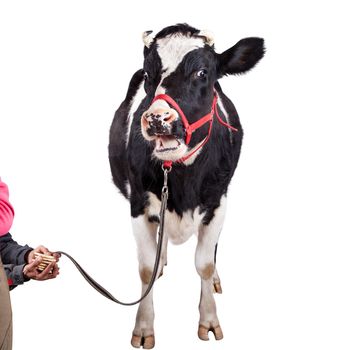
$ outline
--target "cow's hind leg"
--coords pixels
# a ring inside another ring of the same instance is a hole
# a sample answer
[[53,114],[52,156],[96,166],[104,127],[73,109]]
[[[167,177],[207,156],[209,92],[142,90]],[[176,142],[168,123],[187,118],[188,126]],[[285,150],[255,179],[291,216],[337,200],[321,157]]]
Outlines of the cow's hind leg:
[[215,261],[214,257],[215,247],[218,241],[223,222],[225,210],[225,201],[221,200],[221,206],[217,209],[216,209],[214,217],[208,225],[201,225],[198,235],[198,244],[197,244],[195,261],[197,271],[201,278],[201,294],[199,308],[200,316],[198,332],[198,337],[202,340],[209,340],[208,334],[209,330],[213,332],[216,340],[222,339],[223,335],[216,312],[216,306],[213,291],[213,280],[215,288],[215,280],[219,281],[215,266]]
[[216,243],[215,248],[214,258],[215,270],[213,276],[213,292],[215,293],[222,294],[222,290],[221,283],[217,270],[216,265],[216,261],[217,251],[218,243]]
[[[146,290],[150,282],[153,270],[156,253],[156,245],[157,223],[150,223],[145,215],[141,215],[138,217],[133,219],[132,223],[138,251],[139,269],[140,276],[142,283],[142,295]],[[132,346],[137,348],[142,347],[145,349],[149,349],[153,348],[155,344],[154,331],[153,327],[154,323],[153,292],[152,290],[148,295],[139,305],[131,341]],[[162,262],[158,270],[158,275],[162,268]]]

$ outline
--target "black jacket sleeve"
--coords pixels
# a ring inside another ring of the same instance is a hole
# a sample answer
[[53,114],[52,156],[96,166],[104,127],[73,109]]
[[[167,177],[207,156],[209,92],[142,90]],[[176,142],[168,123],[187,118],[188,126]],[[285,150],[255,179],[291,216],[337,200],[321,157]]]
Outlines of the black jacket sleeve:
[[26,279],[23,274],[23,269],[25,265],[25,264],[20,265],[6,264],[7,265],[3,265],[9,284],[9,289],[11,290],[15,288],[17,286],[23,284],[23,283],[28,281],[30,279]]
[[1,257],[3,264],[8,264],[21,265],[26,263],[26,257],[33,248],[32,248],[27,245],[23,246],[19,245],[16,241],[14,241],[10,233],[8,233],[5,235],[0,237],[0,251]]
[[16,241],[14,241],[10,233],[8,233],[5,235],[0,237],[0,251],[1,257],[8,280],[10,280],[12,284],[9,286],[11,290],[16,286],[22,284],[27,280],[23,275],[23,269],[26,262],[26,258],[30,251],[34,250],[27,245],[23,246],[19,245]]

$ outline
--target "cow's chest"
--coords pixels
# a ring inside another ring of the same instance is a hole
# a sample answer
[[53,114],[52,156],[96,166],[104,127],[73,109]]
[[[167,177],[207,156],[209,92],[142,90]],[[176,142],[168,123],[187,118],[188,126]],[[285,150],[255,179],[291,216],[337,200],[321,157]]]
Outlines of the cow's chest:
[[[205,213],[199,213],[199,206],[193,210],[189,210],[185,212],[180,217],[176,212],[167,210],[165,216],[165,221],[164,226],[165,232],[172,243],[177,244],[181,244],[187,241],[192,235],[197,234]],[[149,192],[149,206],[147,209],[147,213],[149,217],[154,217],[159,215],[160,209],[160,201],[154,194]]]

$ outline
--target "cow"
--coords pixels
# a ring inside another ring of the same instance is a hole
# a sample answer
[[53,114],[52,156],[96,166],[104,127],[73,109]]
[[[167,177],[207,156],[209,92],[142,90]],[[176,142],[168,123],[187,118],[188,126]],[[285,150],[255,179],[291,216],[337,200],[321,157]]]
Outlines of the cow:
[[[221,293],[221,285],[216,266],[216,250],[225,215],[227,191],[239,159],[243,132],[237,112],[233,104],[220,87],[218,80],[227,75],[239,75],[248,71],[265,55],[264,39],[255,37],[244,38],[221,54],[215,53],[213,36],[207,31],[199,30],[187,24],[177,24],[163,29],[154,36],[152,30],[143,33],[144,51],[143,68],[136,71],[132,77],[124,100],[116,112],[110,129],[109,158],[113,181],[120,191],[130,202],[132,226],[138,251],[139,271],[143,292],[147,289],[151,278],[156,252],[157,233],[164,169],[168,170],[169,197],[165,214],[163,250],[157,276],[161,275],[167,260],[166,252],[168,240],[175,244],[182,244],[195,234],[198,238],[195,256],[195,266],[201,280],[201,292],[199,308],[198,338],[208,340],[208,331],[212,332],[217,340],[223,339],[223,335],[217,315],[213,292]],[[132,347],[149,349],[155,346],[153,297],[151,292],[139,305],[131,341]]]

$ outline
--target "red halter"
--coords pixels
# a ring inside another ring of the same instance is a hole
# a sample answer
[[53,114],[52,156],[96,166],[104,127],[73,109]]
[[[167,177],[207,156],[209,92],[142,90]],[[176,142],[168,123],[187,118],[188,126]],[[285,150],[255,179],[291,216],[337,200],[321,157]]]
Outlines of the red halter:
[[[152,104],[158,100],[164,100],[174,108],[178,112],[181,117],[185,130],[186,137],[185,142],[186,146],[190,143],[191,137],[194,131],[201,127],[208,122],[210,122],[208,133],[204,140],[191,152],[185,156],[177,160],[176,162],[183,162],[188,159],[208,142],[211,134],[214,112],[219,122],[219,123],[236,132],[239,131],[238,130],[222,120],[219,115],[217,107],[217,102],[218,98],[215,92],[212,104],[210,113],[204,116],[195,122],[190,125],[184,113],[178,104],[168,95],[164,94],[160,94],[154,97]],[[164,161],[162,165],[166,168],[171,168],[173,161]]]

